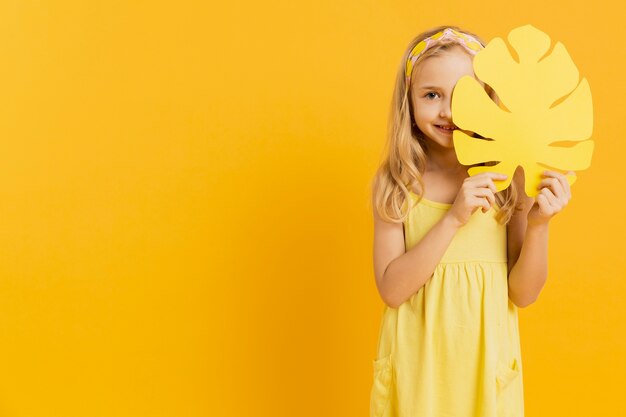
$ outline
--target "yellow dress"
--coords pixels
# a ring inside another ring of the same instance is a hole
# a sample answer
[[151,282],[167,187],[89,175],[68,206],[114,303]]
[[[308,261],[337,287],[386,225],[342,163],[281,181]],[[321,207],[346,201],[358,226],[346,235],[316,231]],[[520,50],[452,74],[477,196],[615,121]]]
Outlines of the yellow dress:
[[[379,333],[377,355],[373,362],[373,382],[370,395],[370,417],[524,417],[523,381],[517,306],[508,299],[506,226],[495,221],[495,209],[491,208],[487,213],[477,210],[466,225],[459,229],[430,278],[423,287],[396,309],[384,304]],[[414,246],[452,205],[423,199],[412,210],[404,223],[406,251]],[[417,195],[412,193],[411,198],[416,201]]]

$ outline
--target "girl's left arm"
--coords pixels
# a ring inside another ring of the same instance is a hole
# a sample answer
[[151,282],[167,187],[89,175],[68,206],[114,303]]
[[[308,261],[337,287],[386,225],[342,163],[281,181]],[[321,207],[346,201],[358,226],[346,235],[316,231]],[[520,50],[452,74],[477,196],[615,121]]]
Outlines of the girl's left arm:
[[508,296],[519,307],[525,307],[533,303],[538,297],[547,279],[548,233],[548,225],[552,217],[566,206],[571,198],[571,191],[565,175],[552,171],[544,171],[544,177],[539,186],[540,192],[535,199],[526,196],[523,190],[523,174],[519,171],[521,176],[517,178],[518,188],[521,192],[523,202],[521,210],[515,213],[507,228],[509,269],[508,286]]

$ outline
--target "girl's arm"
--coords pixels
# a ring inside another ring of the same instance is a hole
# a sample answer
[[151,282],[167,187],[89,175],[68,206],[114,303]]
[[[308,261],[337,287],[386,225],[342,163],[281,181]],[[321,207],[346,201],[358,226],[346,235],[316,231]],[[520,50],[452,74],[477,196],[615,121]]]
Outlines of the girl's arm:
[[[523,194],[524,202],[522,211],[515,214],[507,229],[508,239],[509,270],[508,285],[508,293],[510,300],[519,307],[525,307],[536,301],[547,279],[548,235],[549,220],[566,206],[571,198],[571,192],[567,181],[564,175],[551,171],[545,171],[543,180],[539,186],[541,190],[533,204],[532,199]],[[519,189],[524,190],[522,183]]]
[[512,302],[519,307],[525,307],[531,304],[536,300],[546,281],[547,277],[548,226],[547,223],[543,225],[529,225],[526,229],[519,257],[510,271],[508,279],[508,295]]
[[433,274],[433,273],[458,230],[468,222],[473,212],[479,208],[486,212],[495,202],[494,193],[496,189],[493,179],[503,180],[506,176],[501,174],[486,172],[465,179],[452,206],[440,220],[409,250],[405,252],[403,225],[399,223],[389,223],[382,220],[374,209],[374,267],[377,286],[384,302],[392,308],[397,308],[419,290]]
[[450,216],[444,216],[426,233],[424,237],[409,250],[405,252],[403,225],[398,223],[393,224],[383,221],[374,210],[375,227],[374,238],[374,267],[378,290],[384,302],[392,308],[397,308],[419,290],[432,275],[460,226],[452,220]]

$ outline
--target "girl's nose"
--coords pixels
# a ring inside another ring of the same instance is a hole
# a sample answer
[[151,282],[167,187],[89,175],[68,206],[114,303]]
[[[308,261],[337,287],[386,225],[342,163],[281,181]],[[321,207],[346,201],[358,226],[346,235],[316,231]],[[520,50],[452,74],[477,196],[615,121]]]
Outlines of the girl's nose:
[[440,117],[448,119],[451,118],[451,109],[450,111],[451,104],[450,100],[446,100],[441,103],[442,104],[440,112]]

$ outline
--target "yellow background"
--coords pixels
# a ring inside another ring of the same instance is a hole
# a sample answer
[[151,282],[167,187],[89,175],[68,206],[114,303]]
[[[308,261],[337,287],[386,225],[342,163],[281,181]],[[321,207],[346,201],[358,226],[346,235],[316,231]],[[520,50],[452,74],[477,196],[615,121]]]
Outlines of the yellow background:
[[419,32],[439,24],[457,24],[490,40],[528,22],[564,43],[583,76],[589,80],[594,102],[594,155],[591,168],[579,174],[571,203],[551,224],[549,279],[537,303],[520,311],[527,416],[626,415],[622,380],[626,369],[624,232],[624,81],[625,67],[623,13],[607,2],[443,2],[375,1],[255,2],[89,1],[6,1],[0,4],[0,135],[1,202],[0,207],[0,415],[10,417],[77,416],[366,416],[382,302],[375,288],[372,266],[372,223],[368,186],[382,151],[387,113],[396,67],[407,42]]

